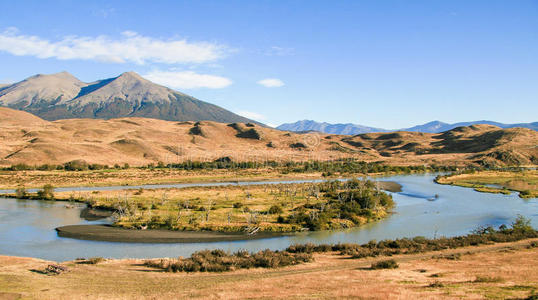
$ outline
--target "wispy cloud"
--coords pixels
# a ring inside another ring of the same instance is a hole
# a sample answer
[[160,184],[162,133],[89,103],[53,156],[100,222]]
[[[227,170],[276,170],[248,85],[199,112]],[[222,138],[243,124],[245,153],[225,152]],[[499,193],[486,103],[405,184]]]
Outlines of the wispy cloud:
[[230,79],[224,77],[206,74],[201,74],[191,71],[165,71],[155,70],[143,75],[145,78],[154,82],[174,89],[187,89],[208,88],[215,89],[227,87],[233,83]]
[[105,62],[120,63],[132,62],[138,64],[143,64],[150,62],[169,64],[188,63],[202,63],[214,61],[226,55],[229,50],[226,46],[207,42],[191,42],[184,39],[159,39],[141,35],[132,31],[124,31],[120,38],[115,39],[104,35],[94,37],[74,36],[68,36],[56,41],[52,41],[36,36],[25,35],[19,34],[17,28],[9,28],[0,34],[0,50],[18,56],[32,56],[40,58],[55,58],[61,60],[92,60]]
[[277,46],[272,46],[270,49],[265,52],[266,55],[271,56],[286,56],[293,55],[294,53],[294,48],[281,47]]
[[257,83],[263,86],[271,88],[276,87],[281,87],[285,85],[283,81],[279,79],[275,78],[269,78],[258,81]]
[[263,120],[264,120],[267,118],[263,115],[255,112],[245,111],[240,111],[236,113],[247,118],[260,121]]

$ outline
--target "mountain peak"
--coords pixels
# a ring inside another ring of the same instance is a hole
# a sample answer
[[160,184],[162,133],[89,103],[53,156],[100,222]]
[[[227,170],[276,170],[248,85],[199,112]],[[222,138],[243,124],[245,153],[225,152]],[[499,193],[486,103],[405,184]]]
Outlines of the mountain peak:
[[90,83],[82,82],[68,72],[65,71],[53,74],[41,74],[30,77],[17,83],[6,86],[0,85],[0,105],[30,112],[47,120],[53,120],[73,118],[95,118],[106,119],[126,117],[142,117],[178,121],[200,121],[205,120],[229,123],[240,122],[248,123],[253,121],[235,114],[215,105],[204,102],[192,97],[151,82],[133,71],[123,73],[116,77],[100,80]]
[[40,80],[47,79],[69,80],[76,81],[81,81],[73,75],[66,71],[61,72],[49,74],[38,74],[27,78],[25,81],[37,79],[42,79]]
[[119,75],[117,78],[132,78],[140,80],[145,80],[144,78],[137,73],[133,71],[127,71],[129,72],[125,72]]

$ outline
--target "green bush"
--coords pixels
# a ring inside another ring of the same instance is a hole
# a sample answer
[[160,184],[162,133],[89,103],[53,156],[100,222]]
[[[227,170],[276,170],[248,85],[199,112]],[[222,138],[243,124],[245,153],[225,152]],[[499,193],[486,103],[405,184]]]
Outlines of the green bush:
[[39,191],[37,193],[38,198],[45,200],[50,200],[54,199],[54,187],[52,186],[53,185],[47,184]]
[[372,264],[370,268],[373,270],[378,269],[394,269],[400,267],[394,259],[388,259],[390,260],[385,260],[377,262]]
[[266,250],[255,253],[250,253],[243,250],[230,254],[222,250],[204,250],[193,253],[190,258],[183,259],[183,258],[176,259],[147,260],[144,264],[149,267],[159,268],[169,272],[221,272],[239,269],[259,268],[275,268],[309,262],[313,259],[311,254],[282,252],[276,251]]
[[19,186],[15,191],[15,195],[17,199],[25,199],[27,197],[27,193],[26,189],[22,186]]
[[281,206],[279,205],[274,205],[270,207],[268,211],[269,214],[282,214],[283,212],[283,210]]

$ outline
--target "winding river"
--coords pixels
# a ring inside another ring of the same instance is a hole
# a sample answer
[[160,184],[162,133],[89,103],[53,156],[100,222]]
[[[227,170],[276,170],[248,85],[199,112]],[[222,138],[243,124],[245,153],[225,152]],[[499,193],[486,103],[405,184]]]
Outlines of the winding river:
[[[86,221],[79,216],[84,205],[67,208],[64,202],[37,201],[0,198],[0,255],[26,256],[58,261],[72,260],[79,257],[142,258],[188,256],[195,251],[218,248],[231,251],[242,249],[253,251],[265,249],[283,249],[293,243],[336,243],[341,242],[364,243],[374,239],[379,240],[418,236],[434,237],[462,235],[468,233],[479,226],[509,224],[520,214],[530,219],[534,227],[538,227],[538,199],[520,199],[516,192],[509,195],[480,193],[468,188],[434,184],[435,174],[387,176],[380,180],[394,181],[402,184],[402,192],[392,194],[396,204],[393,215],[384,220],[357,228],[339,231],[326,231],[300,234],[267,239],[228,242],[167,244],[147,244],[89,241],[58,237],[55,228],[64,225],[105,223],[109,220],[93,221]],[[170,187],[181,187],[199,185],[222,185],[227,183],[198,184],[143,186],[147,188]],[[139,186],[90,188],[91,190],[137,188]],[[67,188],[61,190],[88,190],[88,188]],[[435,201],[430,201],[435,195],[439,195]],[[260,184],[258,183],[239,183],[243,184]],[[271,183],[284,183],[288,181]]]

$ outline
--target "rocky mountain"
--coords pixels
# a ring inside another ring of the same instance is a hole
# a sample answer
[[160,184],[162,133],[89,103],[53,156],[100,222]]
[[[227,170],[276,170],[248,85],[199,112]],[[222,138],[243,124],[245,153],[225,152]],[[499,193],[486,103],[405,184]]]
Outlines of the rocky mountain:
[[292,123],[288,123],[278,126],[277,129],[286,131],[303,132],[314,131],[326,133],[352,135],[375,132],[384,132],[405,131],[429,133],[441,133],[458,127],[482,124],[491,125],[503,128],[512,128],[519,127],[526,128],[538,131],[538,122],[528,123],[506,124],[486,120],[466,122],[462,122],[450,124],[439,121],[433,121],[425,124],[407,128],[390,130],[388,129],[377,128],[354,124],[349,123],[345,124],[333,124],[316,122],[311,120],[305,120]]
[[389,130],[384,129],[371,127],[349,123],[343,124],[331,124],[325,122],[321,123],[311,120],[303,120],[292,123],[286,123],[281,125],[275,128],[277,129],[285,131],[304,132],[315,131],[324,133],[335,134],[353,135],[357,134],[375,132],[385,132]]
[[458,127],[476,125],[480,124],[491,125],[496,126],[502,128],[513,128],[518,127],[532,129],[538,131],[538,122],[528,123],[506,124],[492,121],[484,120],[479,120],[481,121],[461,122],[451,124],[438,121],[433,121],[425,124],[403,129],[400,130],[405,131],[422,132],[429,133],[437,133],[446,131],[451,130]]
[[205,120],[221,122],[253,122],[253,121],[233,113],[218,106],[202,101],[190,96],[154,83],[133,72],[126,72],[117,77],[89,83],[82,82],[72,75],[66,72],[47,75],[36,75],[17,83],[6,86],[0,88],[0,105],[29,112],[47,120],[53,120],[77,118],[84,118],[107,119],[125,117],[143,117],[174,121],[194,121]]

